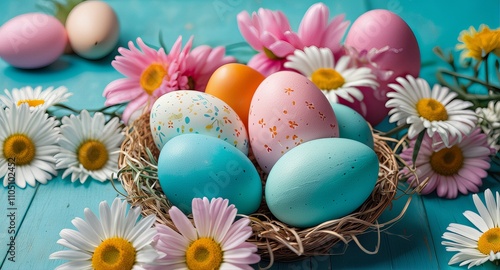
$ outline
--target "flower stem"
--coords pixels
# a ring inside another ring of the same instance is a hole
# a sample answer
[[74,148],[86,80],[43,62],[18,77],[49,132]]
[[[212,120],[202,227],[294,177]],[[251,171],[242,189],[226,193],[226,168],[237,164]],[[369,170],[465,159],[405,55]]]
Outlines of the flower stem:
[[436,76],[438,80],[442,85],[447,87],[457,93],[460,99],[470,101],[474,103],[474,107],[485,107],[489,101],[494,100],[500,100],[500,94],[480,95],[467,93],[462,87],[450,84],[444,79],[443,75],[449,75],[455,78],[461,78],[469,80],[472,82],[480,84],[486,86],[490,90],[496,92],[500,92],[500,87],[492,85],[475,77],[468,76],[451,71],[442,69],[440,69],[436,72]]
[[378,133],[382,136],[386,137],[390,137],[409,127],[409,124],[403,124],[405,125],[397,126],[397,127],[390,130],[386,132],[384,132]]
[[487,54],[483,57],[483,60],[485,68],[485,80],[486,84],[490,85],[489,84],[489,74],[488,59],[489,53]]
[[225,47],[225,48],[227,51],[238,48],[244,47],[249,48],[248,43],[244,42],[236,42],[238,43],[233,43],[226,46]]
[[499,91],[500,91],[500,87],[492,85],[487,82],[481,80],[475,77],[470,76],[466,75],[460,74],[456,72],[445,70],[438,70],[438,73],[442,73],[453,76],[466,79],[482,85],[493,88]]
[[412,163],[415,168],[416,166],[416,160],[422,143],[424,136],[426,132],[425,128],[424,130],[421,131],[418,136],[415,143],[412,155]]
[[[117,113],[121,107],[125,105],[125,103],[120,103],[122,104],[116,104],[111,106],[107,106],[96,109],[89,109],[86,111],[93,112],[100,112],[104,114],[105,115],[113,117],[119,117],[121,116]],[[80,114],[81,110],[76,109],[61,103],[57,103],[59,104],[54,104],[52,107],[56,108],[54,110],[48,111],[49,115],[54,115],[55,112],[59,110],[66,110],[70,112],[76,114]],[[107,112],[107,110],[112,109],[113,107],[113,111]]]

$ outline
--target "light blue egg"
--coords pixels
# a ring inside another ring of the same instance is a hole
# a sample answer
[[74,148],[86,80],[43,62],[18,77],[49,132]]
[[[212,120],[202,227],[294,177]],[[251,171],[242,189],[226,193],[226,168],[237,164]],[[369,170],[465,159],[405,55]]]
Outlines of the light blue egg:
[[235,205],[239,214],[250,214],[255,212],[260,205],[262,197],[262,185],[259,174],[250,159],[239,150],[232,145],[215,137],[199,134],[185,134],[174,137],[163,146],[158,159],[158,176],[162,190],[169,200],[186,214],[191,213],[191,205],[192,199],[206,197],[210,199],[220,197],[228,199],[230,203]]
[[346,138],[358,141],[367,145],[373,149],[374,145],[373,135],[368,123],[360,114],[351,108],[342,104],[335,103],[331,103],[333,109],[338,122],[339,130],[339,138]]
[[378,178],[379,164],[378,158],[374,151],[364,144],[354,140],[342,138],[324,138],[306,142],[292,149],[281,157],[274,166],[268,176],[265,188],[265,196],[268,207],[277,219],[292,226],[301,227],[312,227],[329,220],[340,218],[351,213],[365,201],[371,193]]

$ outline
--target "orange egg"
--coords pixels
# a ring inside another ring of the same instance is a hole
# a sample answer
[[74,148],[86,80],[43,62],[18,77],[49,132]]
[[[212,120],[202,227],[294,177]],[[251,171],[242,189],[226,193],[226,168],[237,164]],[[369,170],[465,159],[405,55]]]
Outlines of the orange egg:
[[213,73],[208,82],[205,92],[219,98],[228,104],[239,116],[245,125],[245,127],[248,127],[248,117],[251,100],[256,89],[265,78],[263,75],[254,69],[246,65],[238,63],[229,63],[220,67]]

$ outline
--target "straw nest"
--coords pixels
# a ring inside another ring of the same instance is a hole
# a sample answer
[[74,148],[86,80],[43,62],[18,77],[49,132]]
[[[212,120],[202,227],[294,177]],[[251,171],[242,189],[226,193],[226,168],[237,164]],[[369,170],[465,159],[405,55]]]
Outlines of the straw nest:
[[[371,252],[363,248],[356,236],[370,229],[378,232],[379,241],[381,228],[393,223],[403,216],[404,210],[394,219],[384,224],[379,224],[377,220],[384,210],[390,206],[397,192],[398,186],[398,162],[395,154],[388,144],[391,140],[374,133],[374,149],[378,156],[380,165],[379,176],[374,189],[368,198],[354,213],[339,219],[331,220],[310,228],[295,228],[276,220],[267,207],[264,198],[260,207],[257,212],[249,216],[253,230],[253,235],[248,241],[255,243],[262,258],[272,261],[287,261],[296,260],[306,256],[327,255],[335,244],[342,242],[346,244],[352,240],[367,253],[376,253],[376,250]],[[122,185],[128,194],[127,199],[132,205],[141,206],[143,215],[155,214],[157,218],[156,222],[176,229],[169,216],[168,211],[172,205],[163,193],[157,179],[156,168],[159,152],[154,143],[149,126],[149,114],[146,113],[126,128],[126,138],[122,145],[119,160],[120,171],[119,176]],[[261,173],[263,185],[265,181],[265,174]]]

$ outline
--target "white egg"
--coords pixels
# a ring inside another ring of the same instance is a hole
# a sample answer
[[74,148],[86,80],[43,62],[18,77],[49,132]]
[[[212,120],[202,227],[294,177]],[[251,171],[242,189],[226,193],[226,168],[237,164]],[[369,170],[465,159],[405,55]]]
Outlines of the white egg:
[[119,24],[117,16],[113,9],[106,2],[90,0],[82,2],[73,8],[69,14],[66,21],[66,29],[71,47],[76,54],[88,59],[98,59],[104,57],[112,51],[118,42],[119,32]]

